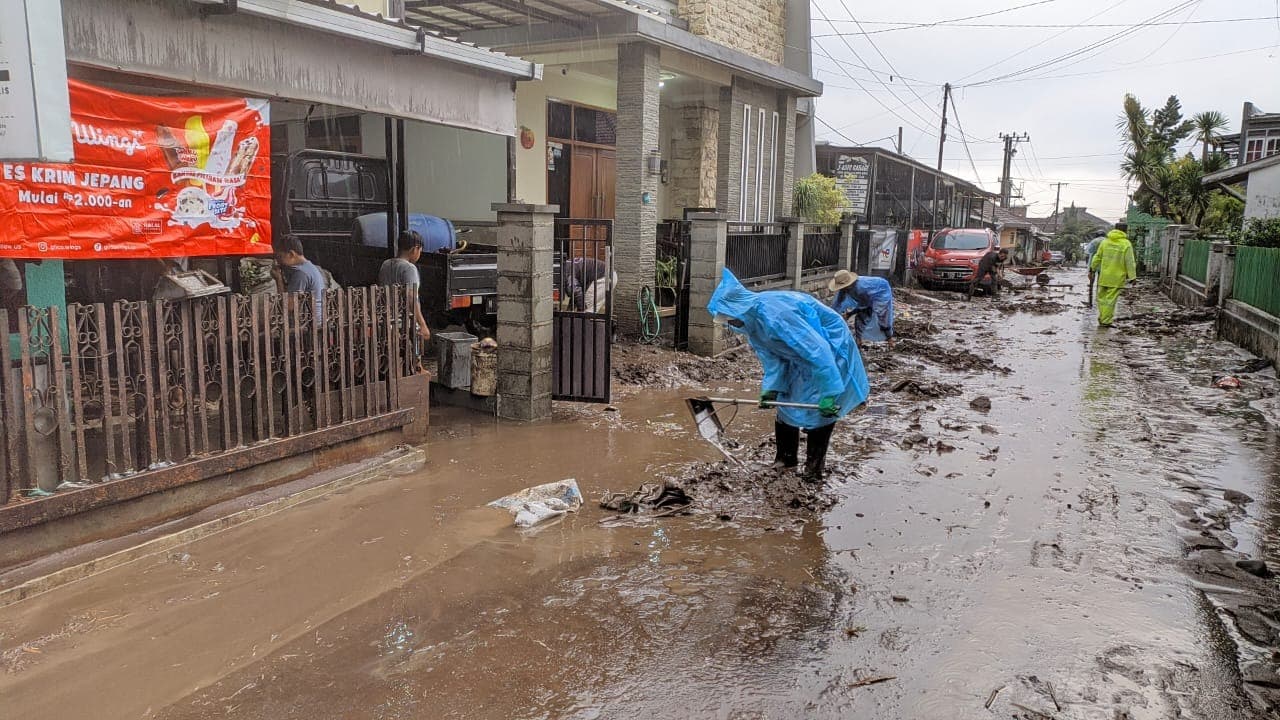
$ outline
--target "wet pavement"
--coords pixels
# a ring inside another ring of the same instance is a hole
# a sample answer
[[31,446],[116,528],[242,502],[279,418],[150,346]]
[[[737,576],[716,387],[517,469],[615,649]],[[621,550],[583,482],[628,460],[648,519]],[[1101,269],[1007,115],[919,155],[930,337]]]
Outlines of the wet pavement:
[[[870,411],[841,423],[826,486],[769,476],[771,414],[744,407],[727,430],[752,469],[735,470],[692,434],[681,399],[694,392],[755,396],[757,367],[748,352],[715,362],[640,347],[620,348],[615,407],[564,406],[548,425],[504,426],[457,413],[438,412],[426,467],[355,487],[0,609],[0,693],[7,718],[976,718],[1249,718],[1275,716],[1278,585],[1235,564],[1251,558],[1280,568],[1280,445],[1275,431],[1250,404],[1275,394],[1274,371],[1240,375],[1241,390],[1213,389],[1212,376],[1239,366],[1249,355],[1210,339],[1211,324],[1141,290],[1121,300],[1122,328],[1098,330],[1079,291],[1032,303],[1018,296],[966,303],[942,294],[902,298],[899,350],[867,352],[874,390]],[[589,504],[563,521],[521,532],[483,503],[525,486],[576,477]],[[656,479],[681,483],[699,499],[693,514],[615,523],[592,501],[606,490],[628,492]]]

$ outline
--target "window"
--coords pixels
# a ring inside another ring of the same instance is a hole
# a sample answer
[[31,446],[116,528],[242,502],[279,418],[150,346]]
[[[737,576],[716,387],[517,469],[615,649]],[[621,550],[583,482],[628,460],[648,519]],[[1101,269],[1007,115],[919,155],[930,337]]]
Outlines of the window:
[[1267,139],[1266,150],[1264,157],[1269,157],[1280,153],[1280,137],[1270,137]]
[[1264,155],[1264,146],[1265,138],[1250,138],[1247,143],[1245,158],[1245,162],[1252,162],[1261,159]]
[[766,112],[764,108],[759,108],[759,126],[757,131],[756,154],[754,220],[759,223],[762,219],[763,213],[762,180],[764,163],[764,147],[766,120]]
[[950,231],[939,234],[930,245],[936,249],[965,250],[986,250],[990,244],[989,237],[986,231]]

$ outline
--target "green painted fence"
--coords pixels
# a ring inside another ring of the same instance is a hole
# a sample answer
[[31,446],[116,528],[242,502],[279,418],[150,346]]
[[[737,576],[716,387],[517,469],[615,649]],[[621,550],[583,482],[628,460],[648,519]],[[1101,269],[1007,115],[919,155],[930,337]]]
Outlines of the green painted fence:
[[1208,261],[1211,243],[1207,241],[1192,241],[1185,242],[1179,273],[1204,284],[1206,278]]
[[1239,246],[1237,250],[1232,291],[1233,298],[1273,315],[1280,316],[1280,249],[1243,246]]

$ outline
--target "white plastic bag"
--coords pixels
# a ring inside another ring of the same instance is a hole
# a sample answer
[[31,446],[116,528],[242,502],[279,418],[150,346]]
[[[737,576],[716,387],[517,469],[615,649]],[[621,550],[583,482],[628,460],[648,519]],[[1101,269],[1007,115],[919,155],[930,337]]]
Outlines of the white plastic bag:
[[515,525],[519,527],[529,527],[569,512],[575,512],[581,507],[583,500],[575,479],[566,480],[531,487],[488,503],[489,507],[508,510],[514,517]]

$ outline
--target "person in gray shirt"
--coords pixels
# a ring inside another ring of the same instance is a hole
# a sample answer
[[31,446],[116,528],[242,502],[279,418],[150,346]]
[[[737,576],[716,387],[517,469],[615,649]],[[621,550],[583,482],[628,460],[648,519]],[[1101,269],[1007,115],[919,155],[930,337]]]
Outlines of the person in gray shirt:
[[421,303],[417,299],[417,291],[420,286],[420,275],[417,264],[421,256],[424,244],[423,239],[419,233],[413,230],[406,230],[399,235],[397,242],[398,256],[383,262],[379,270],[378,284],[385,287],[406,286],[414,288],[415,300],[412,305],[416,322],[423,342],[430,339],[430,331],[421,310]]
[[296,236],[288,235],[273,241],[273,249],[276,262],[273,272],[278,291],[282,293],[307,293],[312,296],[314,303],[314,317],[316,323],[323,322],[324,306],[324,296],[326,289],[326,282],[321,269],[306,259],[301,242]]

